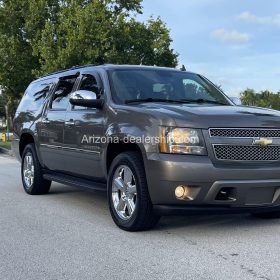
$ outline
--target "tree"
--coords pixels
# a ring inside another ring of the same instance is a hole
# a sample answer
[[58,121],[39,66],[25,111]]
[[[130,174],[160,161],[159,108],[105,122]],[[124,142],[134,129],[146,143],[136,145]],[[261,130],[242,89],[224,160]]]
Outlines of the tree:
[[10,108],[17,103],[27,86],[36,76],[57,70],[67,68],[75,65],[109,63],[115,63],[144,64],[164,66],[176,66],[178,56],[171,47],[170,32],[160,18],[152,19],[145,23],[137,21],[136,16],[142,12],[141,0],[56,0],[0,0],[0,83],[7,98],[7,102]]
[[255,106],[257,102],[257,98],[256,93],[253,89],[246,89],[246,90],[240,93],[240,97],[242,104],[250,106]]
[[40,73],[50,72],[58,69],[70,67],[74,65],[89,64],[114,63],[121,64],[141,64],[168,66],[177,66],[177,55],[170,46],[172,41],[170,37],[169,31],[160,18],[154,19],[151,18],[147,23],[138,22],[135,17],[131,16],[131,12],[140,12],[141,8],[139,5],[140,1],[135,1],[134,5],[128,5],[120,4],[128,1],[65,1],[65,5],[61,10],[55,22],[47,21],[41,34],[41,38],[34,46],[35,52],[40,58],[41,68]]
[[8,103],[12,103],[14,99],[20,98],[27,85],[34,77],[32,74],[32,69],[38,67],[38,59],[32,55],[33,50],[28,40],[25,30],[25,18],[28,7],[28,1],[14,0],[8,0],[4,1],[0,1],[0,84],[8,99]]
[[280,110],[280,92],[276,93],[266,90],[259,93],[256,92],[252,89],[246,89],[245,91],[241,92],[240,96],[241,100],[244,105],[254,106],[270,108],[278,110]]
[[14,0],[8,0],[2,1],[0,0],[0,83],[3,94],[5,97],[5,106],[8,106],[6,111],[6,118],[8,121],[8,130],[11,126],[10,124],[15,112],[16,106],[26,87],[34,77],[31,71],[38,66],[38,59],[32,55],[33,51],[28,38],[25,28],[25,18],[29,7],[28,5],[28,1]]
[[5,118],[6,114],[5,108],[6,102],[6,101],[3,94],[1,92],[0,94],[0,119],[1,119]]

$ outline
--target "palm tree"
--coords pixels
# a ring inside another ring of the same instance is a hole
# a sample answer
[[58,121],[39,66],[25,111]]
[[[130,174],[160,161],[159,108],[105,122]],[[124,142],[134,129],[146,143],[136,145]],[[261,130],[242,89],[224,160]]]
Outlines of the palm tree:
[[258,102],[258,97],[256,92],[252,89],[246,89],[245,91],[241,92],[240,97],[242,104],[250,106],[257,106]]

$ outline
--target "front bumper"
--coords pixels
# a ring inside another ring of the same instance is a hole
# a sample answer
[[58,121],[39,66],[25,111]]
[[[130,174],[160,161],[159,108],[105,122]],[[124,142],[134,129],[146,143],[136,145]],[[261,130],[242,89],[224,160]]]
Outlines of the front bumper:
[[171,215],[197,215],[202,214],[200,215],[209,214],[236,214],[255,213],[276,212],[280,211],[280,206],[269,206],[259,207],[261,206],[255,207],[231,207],[209,206],[189,206],[167,205],[154,205],[154,213],[160,215],[166,216]]
[[[181,155],[159,154],[153,153],[148,155],[145,161],[146,172],[150,195],[155,208],[163,212],[171,212],[176,209],[176,212],[192,211],[203,212],[255,212],[266,211],[280,207],[280,166],[271,164],[255,165],[238,165],[214,166],[209,157],[205,156],[191,156]],[[199,189],[198,193],[193,201],[183,200],[178,200],[175,196],[175,188],[180,185],[191,186]],[[234,200],[218,200],[217,196],[221,189],[228,189],[232,189],[234,194]]]

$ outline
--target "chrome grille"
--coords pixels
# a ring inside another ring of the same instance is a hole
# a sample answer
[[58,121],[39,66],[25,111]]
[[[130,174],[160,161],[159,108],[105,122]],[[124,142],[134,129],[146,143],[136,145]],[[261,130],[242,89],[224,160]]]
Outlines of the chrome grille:
[[256,138],[261,137],[276,138],[280,138],[280,129],[234,129],[230,128],[220,129],[213,128],[209,130],[209,132],[211,137],[226,137],[231,138],[229,137],[242,138]]
[[280,146],[269,146],[265,147],[257,146],[233,145],[217,145],[213,145],[215,155],[218,160],[242,161],[275,161],[280,160]]
[[[217,160],[232,161],[250,161],[254,162],[263,161],[280,161],[280,129],[271,129],[267,128],[263,129],[251,128],[210,128],[209,131],[211,145],[212,145],[214,154]],[[265,145],[258,144],[258,140],[262,140],[259,138],[267,138],[272,140],[272,144]]]

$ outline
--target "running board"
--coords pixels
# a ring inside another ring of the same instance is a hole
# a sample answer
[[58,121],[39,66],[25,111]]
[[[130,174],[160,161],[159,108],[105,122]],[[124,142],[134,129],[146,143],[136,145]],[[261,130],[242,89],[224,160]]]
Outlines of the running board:
[[77,178],[72,176],[59,174],[55,174],[45,173],[44,175],[43,173],[43,178],[47,180],[54,181],[58,183],[64,184],[79,188],[85,190],[89,190],[106,191],[107,189],[106,183],[102,183],[89,180],[85,179]]

